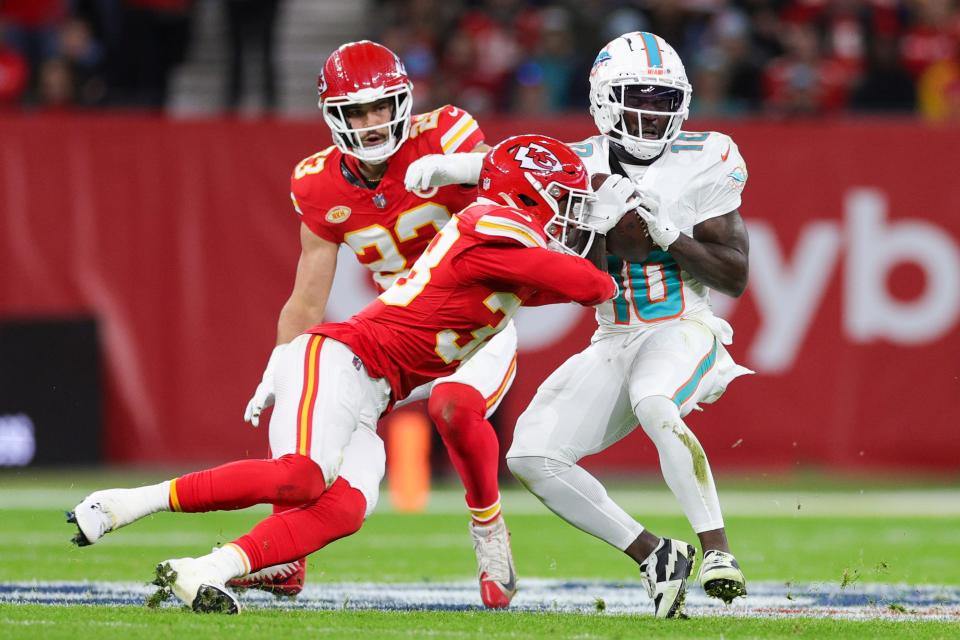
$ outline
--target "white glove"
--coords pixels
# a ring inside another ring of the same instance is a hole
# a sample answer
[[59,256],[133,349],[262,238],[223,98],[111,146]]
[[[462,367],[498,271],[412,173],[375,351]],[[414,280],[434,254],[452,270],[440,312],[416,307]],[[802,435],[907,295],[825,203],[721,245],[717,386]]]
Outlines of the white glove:
[[626,212],[636,208],[638,202],[635,192],[635,186],[628,178],[618,175],[610,175],[595,192],[597,199],[591,203],[582,219],[583,223],[593,228],[599,233],[604,235],[612,229],[620,220]]
[[454,184],[475,184],[479,181],[479,177],[485,153],[476,152],[472,153],[435,154],[423,156],[409,165],[405,177],[405,186],[408,191],[427,191],[432,188]]
[[649,191],[641,193],[639,206],[637,210],[640,216],[645,222],[651,240],[665,252],[671,244],[676,241],[680,234],[679,229],[666,212],[661,210],[659,196],[654,192]]
[[254,427],[259,427],[259,417],[264,409],[273,405],[275,400],[274,377],[274,370],[280,354],[287,344],[276,345],[273,350],[263,374],[262,379],[257,387],[253,396],[248,403],[244,415],[244,421],[249,422]]

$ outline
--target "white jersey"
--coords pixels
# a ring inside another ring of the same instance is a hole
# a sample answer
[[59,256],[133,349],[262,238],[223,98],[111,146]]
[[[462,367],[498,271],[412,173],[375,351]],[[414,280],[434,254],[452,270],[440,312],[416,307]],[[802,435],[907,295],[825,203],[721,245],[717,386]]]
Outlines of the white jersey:
[[[640,190],[655,190],[660,197],[661,207],[666,208],[682,233],[692,236],[694,226],[708,219],[726,214],[739,208],[747,176],[746,165],[736,145],[729,136],[716,132],[682,132],[657,160],[647,166],[622,163],[623,169]],[[633,263],[611,255],[608,259],[608,269],[617,280],[621,292],[617,297],[597,307],[598,331],[595,338],[611,333],[640,330],[671,319],[695,317],[709,326],[723,343],[728,344],[732,338],[732,331],[726,322],[712,315],[708,288],[680,268],[669,253],[654,248],[643,263]],[[590,174],[615,172],[610,167],[609,140],[605,135],[598,135],[570,146],[581,158]]]

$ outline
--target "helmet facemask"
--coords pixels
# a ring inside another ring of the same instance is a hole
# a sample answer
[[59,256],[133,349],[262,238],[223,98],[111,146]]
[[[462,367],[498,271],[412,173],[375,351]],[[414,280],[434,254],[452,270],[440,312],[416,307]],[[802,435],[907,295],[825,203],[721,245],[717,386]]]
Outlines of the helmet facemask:
[[595,236],[596,230],[582,221],[587,211],[588,204],[596,200],[595,194],[587,190],[573,188],[556,182],[551,182],[544,186],[530,173],[524,175],[549,208],[554,213],[544,224],[544,230],[550,241],[550,248],[573,255],[584,256],[589,252]]
[[[412,96],[410,84],[402,84],[390,88],[366,89],[343,96],[336,96],[320,100],[319,105],[322,111],[324,119],[331,130],[334,143],[344,153],[371,164],[380,164],[393,155],[408,138],[411,122]],[[376,125],[358,128],[352,128],[344,110],[351,106],[373,103],[388,98],[392,100],[392,115],[389,121]],[[375,146],[364,147],[362,138],[365,133],[382,129],[387,131],[387,140]]]
[[627,78],[607,83],[597,93],[595,100],[600,103],[597,107],[609,113],[610,128],[605,133],[622,146],[629,154],[642,160],[653,159],[662,153],[665,147],[679,136],[681,127],[689,112],[689,86],[663,78]]

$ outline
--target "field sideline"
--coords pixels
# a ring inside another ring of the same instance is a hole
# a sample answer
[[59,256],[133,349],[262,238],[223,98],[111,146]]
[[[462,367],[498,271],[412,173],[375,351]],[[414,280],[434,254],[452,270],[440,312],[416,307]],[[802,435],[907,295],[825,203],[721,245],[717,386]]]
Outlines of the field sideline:
[[[264,510],[208,514],[157,514],[109,536],[92,548],[78,549],[68,543],[72,533],[62,514],[93,488],[154,481],[169,475],[109,473],[36,474],[0,472],[0,638],[174,638],[194,631],[202,637],[261,638],[265,629],[334,637],[360,632],[372,638],[451,637],[597,638],[651,635],[658,637],[867,637],[946,638],[960,635],[960,490],[944,485],[917,483],[904,489],[889,481],[825,481],[814,479],[764,484],[764,490],[749,490],[754,482],[731,482],[721,493],[732,543],[750,581],[751,596],[731,608],[707,599],[698,586],[692,586],[687,621],[655,621],[633,564],[618,552],[563,523],[522,490],[506,490],[503,497],[522,589],[511,612],[488,612],[481,609],[473,575],[475,568],[458,489],[434,491],[427,514],[393,513],[387,497],[360,533],[316,553],[309,560],[309,586],[297,601],[278,600],[260,593],[243,594],[244,614],[232,620],[181,612],[172,603],[155,611],[143,607],[153,566],[159,560],[201,553],[244,532]],[[612,494],[654,532],[696,541],[668,493],[651,481],[617,485]]]

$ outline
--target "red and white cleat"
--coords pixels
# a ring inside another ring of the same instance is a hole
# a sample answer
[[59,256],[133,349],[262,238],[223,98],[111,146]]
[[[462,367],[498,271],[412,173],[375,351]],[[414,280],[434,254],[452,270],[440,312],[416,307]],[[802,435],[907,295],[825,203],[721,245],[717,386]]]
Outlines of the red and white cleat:
[[306,565],[306,558],[301,559],[287,563],[266,567],[255,572],[230,580],[226,586],[237,589],[259,589],[280,596],[292,597],[300,593],[305,583]]
[[517,590],[517,577],[510,547],[510,536],[502,517],[489,525],[478,525],[472,522],[470,528],[477,558],[480,589],[482,602],[488,608],[499,609],[508,607]]

